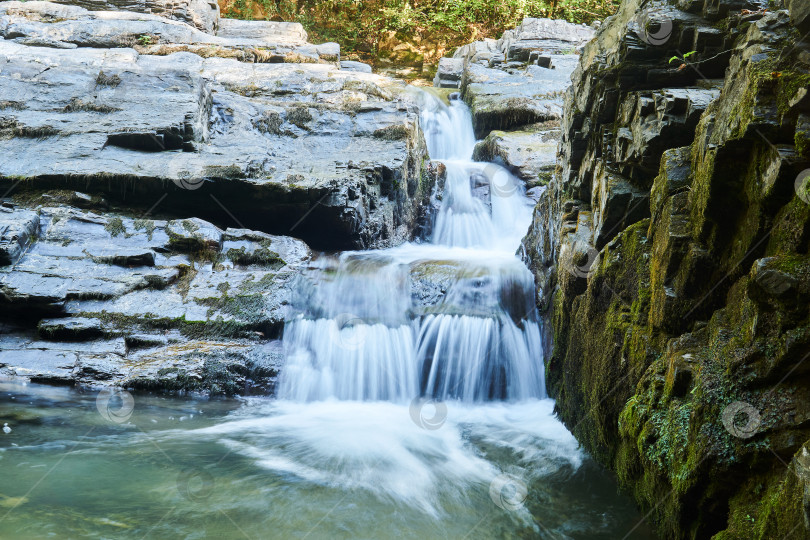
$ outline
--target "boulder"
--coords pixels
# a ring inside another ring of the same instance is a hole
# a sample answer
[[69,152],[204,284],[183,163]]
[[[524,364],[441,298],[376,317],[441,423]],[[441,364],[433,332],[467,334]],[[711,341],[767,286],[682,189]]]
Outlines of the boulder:
[[341,61],[340,66],[342,70],[351,71],[362,73],[372,73],[372,67],[371,65],[356,61]]
[[560,55],[555,55],[560,65],[554,70],[531,65],[524,71],[510,73],[506,71],[484,67],[477,64],[468,64],[464,72],[461,88],[463,97],[471,109],[476,137],[481,139],[492,129],[505,130],[540,122],[559,121],[562,117],[563,93],[570,84],[570,75],[576,64],[576,55],[569,55],[568,59]]
[[15,263],[36,237],[39,229],[39,217],[37,213],[32,211],[4,207],[0,207],[0,267],[6,266]]
[[186,252],[190,252],[213,251],[218,252],[222,246],[222,230],[210,223],[198,218],[189,218],[191,219],[175,220],[169,221],[166,225],[166,232],[169,238],[169,247],[177,251]]
[[459,88],[461,84],[461,80],[463,72],[464,60],[459,58],[442,58],[439,62],[436,74],[433,81],[435,87],[444,88]]
[[476,145],[472,158],[477,161],[500,162],[518,177],[526,181],[529,188],[547,184],[550,180],[557,165],[557,150],[560,133],[552,124],[539,124],[525,131],[493,131],[482,141]]

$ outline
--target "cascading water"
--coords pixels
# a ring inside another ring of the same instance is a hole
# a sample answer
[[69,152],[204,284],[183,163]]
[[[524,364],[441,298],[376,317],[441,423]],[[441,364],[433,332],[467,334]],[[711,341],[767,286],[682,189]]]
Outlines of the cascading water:
[[[440,206],[429,244],[412,244],[384,251],[343,253],[329,276],[319,275],[309,295],[296,306],[302,313],[287,323],[284,339],[287,362],[281,378],[279,397],[303,401],[326,399],[405,402],[422,395],[442,400],[457,399],[466,402],[481,402],[495,399],[511,401],[545,397],[542,372],[542,347],[535,309],[531,302],[534,289],[531,273],[513,255],[531,220],[531,207],[519,182],[499,165],[469,161],[475,144],[469,110],[460,100],[452,100],[448,106],[426,93],[421,120],[431,157],[443,161],[447,172]],[[456,271],[442,301],[423,314],[412,300],[409,270],[414,262],[453,261]]]
[[[24,452],[0,445],[3,479],[0,492],[0,537],[46,537],[58,532],[69,537],[184,538],[442,539],[539,538],[580,539],[649,538],[630,500],[616,496],[616,485],[581,452],[575,439],[553,415],[553,402],[544,396],[541,344],[531,274],[514,254],[529,224],[531,209],[519,183],[500,166],[469,161],[474,141],[468,109],[458,100],[447,105],[424,93],[422,123],[432,157],[442,159],[447,172],[430,241],[374,252],[354,252],[318,259],[295,292],[294,313],[284,331],[286,358],[276,399],[254,398],[233,402],[139,396],[131,430],[126,424],[100,425],[95,396],[60,388],[10,385],[0,381],[0,419],[8,418],[22,400],[29,404],[13,430]],[[47,471],[48,488],[7,496],[4,486],[39,485]],[[63,510],[68,497],[82,512]],[[38,430],[24,430],[25,423],[37,423]]]

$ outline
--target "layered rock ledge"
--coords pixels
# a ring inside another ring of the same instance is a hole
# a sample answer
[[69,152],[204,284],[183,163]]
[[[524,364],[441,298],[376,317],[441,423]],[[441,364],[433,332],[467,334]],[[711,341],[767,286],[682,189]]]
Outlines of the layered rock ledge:
[[89,12],[79,7],[40,2],[0,2],[0,66],[0,152],[9,157],[0,164],[2,183],[28,189],[74,189],[146,209],[158,202],[180,217],[202,217],[223,226],[243,225],[274,234],[294,234],[322,249],[366,248],[393,245],[408,238],[429,190],[421,174],[426,153],[413,100],[404,83],[372,74],[340,69],[336,45],[310,46],[299,24],[220,20],[216,36],[163,16],[123,11]]
[[311,260],[308,244],[323,250],[386,247],[411,239],[436,179],[426,174],[427,156],[418,121],[417,100],[404,83],[373,74],[362,65],[341,62],[337,44],[310,45],[300,24],[221,20],[215,2],[90,2],[0,2],[0,233],[0,376],[24,377],[35,381],[66,384],[117,385],[139,389],[234,393],[271,392],[281,360],[280,335],[294,281]]
[[592,28],[559,20],[527,18],[516,29],[507,31],[499,40],[487,39],[460,47],[451,58],[442,58],[433,85],[444,88],[457,88],[471,110],[476,137],[482,139],[476,147],[473,160],[500,163],[524,181],[535,198],[551,178],[557,163],[557,148],[561,135],[560,126],[563,110],[563,97],[578,62],[582,47],[595,35]]

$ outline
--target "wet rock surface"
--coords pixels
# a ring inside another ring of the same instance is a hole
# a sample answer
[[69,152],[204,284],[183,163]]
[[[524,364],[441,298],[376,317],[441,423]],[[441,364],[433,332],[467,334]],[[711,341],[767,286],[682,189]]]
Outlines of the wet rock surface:
[[[577,64],[579,49],[593,37],[593,30],[589,27],[555,20],[526,18],[517,29],[505,32],[500,40],[485,40],[458,48],[453,59],[461,61],[459,87],[466,102],[470,105],[476,137],[482,138],[491,130],[513,129],[527,124],[560,119],[562,115],[563,93],[570,84],[570,77]],[[447,63],[444,69],[459,73],[459,62]],[[441,65],[438,75],[444,80],[451,80],[452,76],[443,74]]]
[[806,88],[810,81],[810,46],[802,32],[803,8],[788,2],[725,2],[643,2],[628,0],[584,49],[565,100],[559,176],[554,176],[535,208],[535,220],[522,245],[538,286],[538,305],[546,312],[554,346],[547,361],[547,380],[561,417],[588,450],[616,473],[664,538],[753,538],[810,537],[805,508],[807,481],[801,476],[810,430],[808,367],[810,324],[807,300],[810,209],[805,180],[810,163],[805,140]]
[[501,131],[493,131],[482,141],[477,144],[473,156],[473,160],[480,161],[496,162],[505,166],[518,177],[526,181],[528,187],[535,187],[545,185],[549,182],[556,168],[557,162],[557,151],[560,133],[557,122],[542,123],[526,126],[523,130],[507,132]]

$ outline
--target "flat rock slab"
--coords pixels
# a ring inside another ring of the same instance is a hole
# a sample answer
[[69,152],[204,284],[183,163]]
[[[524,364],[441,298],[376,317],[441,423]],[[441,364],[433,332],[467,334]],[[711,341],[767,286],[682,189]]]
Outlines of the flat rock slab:
[[100,337],[104,334],[104,326],[100,319],[80,317],[65,317],[67,318],[49,319],[42,319],[38,325],[39,334],[45,339],[58,340],[85,340]]
[[504,130],[539,122],[562,119],[563,93],[570,84],[570,76],[576,64],[577,55],[560,56],[554,55],[557,67],[550,69],[537,66],[528,66],[525,71],[514,73],[473,64],[467,66],[462,83],[462,96],[471,108],[474,129],[477,137],[481,138],[494,129]]
[[560,134],[560,130],[555,128],[549,129],[542,127],[535,131],[493,131],[482,141],[476,145],[473,155],[473,160],[480,161],[500,162],[518,177],[526,181],[529,188],[547,184],[555,170],[557,162],[557,151]]
[[[221,22],[219,5],[212,0],[123,0],[60,0],[56,2],[73,6],[79,6],[88,10],[151,13],[170,19],[180,21],[195,27],[204,32],[214,32]],[[32,5],[46,2],[27,2]]]
[[570,77],[578,63],[580,50],[595,35],[592,28],[559,20],[527,18],[516,29],[506,31],[500,40],[484,40],[465,45],[456,50],[452,58],[441,59],[434,83],[436,87],[458,87],[471,109],[476,137],[483,138],[492,130],[507,130],[538,122],[562,119],[563,93],[570,84]]
[[201,30],[183,22],[144,12],[116,11],[90,11],[75,5],[64,5],[41,1],[27,2],[0,2],[0,36],[24,45],[68,49],[83,47],[104,48],[134,47],[144,54],[162,55],[183,51],[191,52],[205,57],[220,56],[254,62],[314,62],[337,63],[340,57],[339,45],[332,43],[317,45],[308,43],[306,33],[300,24],[252,21],[223,20],[218,23],[218,29]]
[[498,48],[505,53],[507,60],[529,61],[532,52],[543,52],[557,54],[568,52],[573,52],[583,46],[595,36],[595,29],[583,24],[579,25],[565,21],[540,18],[525,18],[517,28],[505,31],[498,43]]
[[112,200],[126,195],[127,204],[151,207],[160,197],[162,207],[227,226],[238,225],[274,233],[293,233],[328,249],[380,247],[407,240],[431,189],[420,173],[425,151],[415,106],[404,84],[378,75],[343,70],[327,64],[256,64],[179,52],[165,56],[142,55],[131,49],[82,48],[74,50],[28,47],[5,41],[0,42],[0,89],[5,99],[0,105],[0,150],[10,158],[0,163],[0,184],[25,177],[27,188],[72,188]]

